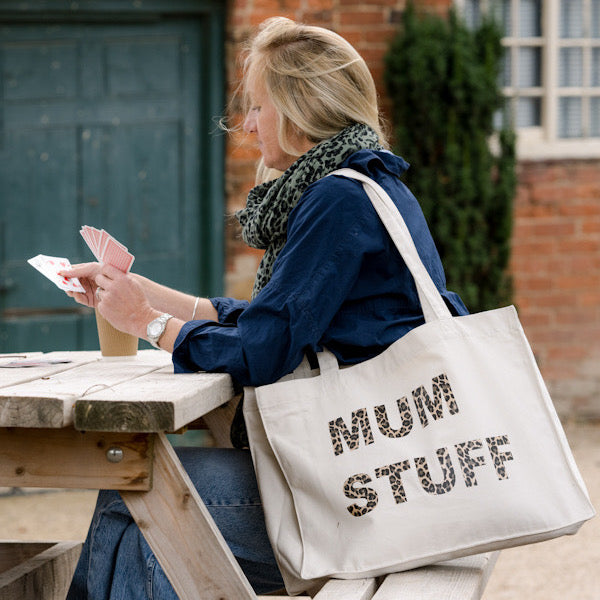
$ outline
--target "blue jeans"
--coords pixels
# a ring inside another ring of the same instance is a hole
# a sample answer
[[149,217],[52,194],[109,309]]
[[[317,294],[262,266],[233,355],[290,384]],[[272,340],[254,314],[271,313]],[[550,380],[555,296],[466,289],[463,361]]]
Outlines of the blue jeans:
[[[268,538],[254,470],[249,451],[217,448],[186,448],[176,448],[178,456],[226,541],[257,594],[269,592],[284,587]],[[100,491],[92,521],[73,580],[66,600],[178,600],[176,594],[118,493],[113,491]]]

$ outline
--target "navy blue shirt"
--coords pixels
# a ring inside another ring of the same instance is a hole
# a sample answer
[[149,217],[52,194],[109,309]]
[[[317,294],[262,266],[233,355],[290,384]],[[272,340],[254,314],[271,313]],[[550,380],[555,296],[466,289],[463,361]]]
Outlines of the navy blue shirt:
[[[328,176],[308,186],[289,216],[287,242],[275,261],[272,278],[251,303],[229,298],[211,298],[219,316],[219,321],[190,321],[183,326],[175,342],[173,357],[176,372],[198,371],[227,372],[241,385],[261,385],[273,382],[297,367],[305,353],[318,351],[326,347],[335,354],[341,364],[352,364],[374,357],[410,330],[424,322],[414,282],[404,262],[359,182],[341,176]],[[467,310],[459,297],[445,288],[445,278],[441,262],[418,202],[398,177],[409,167],[404,160],[388,152],[362,150],[349,157],[341,166],[353,168],[373,178],[390,194],[408,226],[422,261],[453,314],[466,314]]]

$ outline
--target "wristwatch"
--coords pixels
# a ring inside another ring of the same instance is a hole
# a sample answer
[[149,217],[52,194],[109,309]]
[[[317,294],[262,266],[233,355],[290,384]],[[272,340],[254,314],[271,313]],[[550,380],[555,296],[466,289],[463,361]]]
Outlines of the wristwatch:
[[155,347],[159,349],[158,342],[165,330],[168,320],[172,318],[172,314],[164,313],[158,317],[150,322],[147,326],[147,340]]

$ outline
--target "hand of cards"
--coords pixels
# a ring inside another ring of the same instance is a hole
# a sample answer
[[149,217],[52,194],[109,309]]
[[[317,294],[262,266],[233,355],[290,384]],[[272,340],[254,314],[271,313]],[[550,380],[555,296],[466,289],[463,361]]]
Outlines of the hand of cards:
[[134,261],[134,256],[128,252],[127,248],[104,230],[100,230],[86,225],[81,228],[80,233],[96,258],[101,264],[109,264],[124,272],[129,272]]
[[58,272],[71,267],[69,260],[65,258],[49,256],[40,254],[26,261],[55,284],[61,289],[67,292],[80,292],[84,294],[85,290],[78,279],[74,277],[70,278],[61,277]]
[[[99,263],[111,265],[124,272],[129,272],[134,261],[134,256],[128,252],[127,248],[104,230],[100,230],[86,225],[81,228],[80,233]],[[65,258],[42,255],[40,254],[28,260],[31,265],[53,282],[62,290],[73,292],[86,292],[77,278],[68,278],[62,277],[57,273],[71,267],[69,260]]]

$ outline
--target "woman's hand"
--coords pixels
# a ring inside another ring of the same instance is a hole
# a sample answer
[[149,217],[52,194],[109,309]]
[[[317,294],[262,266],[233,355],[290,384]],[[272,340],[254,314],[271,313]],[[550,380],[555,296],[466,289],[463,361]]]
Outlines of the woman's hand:
[[101,272],[102,266],[96,262],[91,263],[85,263],[72,265],[70,269],[66,269],[59,272],[60,275],[68,278],[77,277],[85,289],[85,293],[73,292],[66,292],[68,296],[73,298],[79,303],[89,307],[96,307],[97,301],[95,294],[97,286],[95,282],[96,276]]
[[79,303],[99,310],[103,317],[119,330],[129,333],[141,338],[146,338],[146,327],[149,322],[162,313],[152,308],[141,285],[131,274],[127,274],[109,265],[102,265],[98,263],[85,263],[73,266],[60,272],[63,277],[77,277],[85,289],[85,293],[71,292],[66,292]]
[[94,280],[96,286],[95,297],[96,306],[103,317],[111,323],[115,328],[142,338],[146,338],[146,327],[149,322],[161,314],[151,306],[140,283],[129,273],[125,273],[109,265],[103,265]]
[[176,316],[167,322],[167,327],[160,341],[160,348],[172,352],[175,340],[182,326],[196,308],[196,318],[218,320],[218,314],[209,299],[200,299],[197,303],[195,297],[164,287],[136,274],[123,272],[109,265],[102,265],[98,263],[86,263],[73,266],[60,272],[64,277],[78,277],[86,291],[85,293],[67,293],[78,302],[97,309],[103,317],[120,330],[146,340],[148,323],[166,311]]

